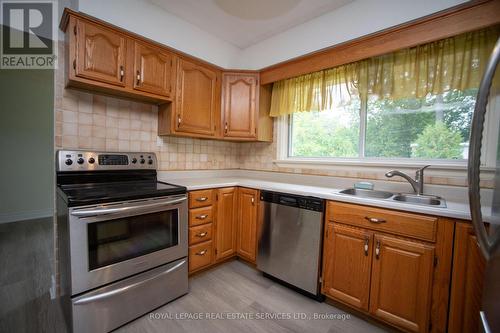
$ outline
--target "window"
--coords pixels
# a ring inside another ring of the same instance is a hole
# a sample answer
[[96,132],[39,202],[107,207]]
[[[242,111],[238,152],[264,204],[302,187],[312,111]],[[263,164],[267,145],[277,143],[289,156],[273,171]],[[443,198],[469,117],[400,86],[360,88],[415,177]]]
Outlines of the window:
[[469,134],[477,89],[471,89],[466,91],[452,90],[439,95],[428,95],[421,99],[386,99],[371,95],[363,102],[356,96],[351,97],[350,103],[329,110],[293,113],[289,118],[288,156],[300,158],[343,158],[437,160],[463,160],[467,158]]

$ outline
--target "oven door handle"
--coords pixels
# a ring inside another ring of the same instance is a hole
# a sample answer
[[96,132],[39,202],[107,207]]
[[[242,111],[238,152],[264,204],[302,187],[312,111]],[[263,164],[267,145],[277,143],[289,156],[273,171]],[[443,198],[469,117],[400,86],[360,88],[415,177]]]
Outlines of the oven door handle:
[[148,204],[136,205],[127,206],[123,207],[107,208],[97,208],[78,210],[72,212],[71,215],[79,217],[85,217],[103,215],[120,213],[125,212],[129,212],[142,211],[145,209],[154,208],[163,206],[176,204],[181,202],[187,200],[187,197],[183,197],[177,199],[166,201],[157,202]]
[[158,274],[141,281],[133,283],[129,285],[119,288],[91,296],[82,298],[74,301],[73,305],[81,305],[102,300],[116,295],[121,294],[127,291],[135,288],[147,283],[152,280],[156,279],[162,276],[170,273],[178,269],[186,263],[185,259],[180,262],[164,271]]

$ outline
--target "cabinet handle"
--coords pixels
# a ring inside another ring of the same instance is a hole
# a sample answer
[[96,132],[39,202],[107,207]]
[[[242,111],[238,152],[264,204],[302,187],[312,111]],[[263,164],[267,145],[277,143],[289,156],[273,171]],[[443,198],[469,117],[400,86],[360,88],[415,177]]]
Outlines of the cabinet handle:
[[124,74],[124,67],[122,66],[120,66],[120,81],[123,82]]
[[209,197],[202,197],[194,199],[199,202],[203,202],[209,199],[207,198]]
[[204,232],[197,234],[194,236],[202,238],[206,236],[208,233],[207,232]]
[[228,131],[228,124],[226,121],[225,123],[224,130],[226,134]]
[[177,121],[178,127],[179,127],[181,123],[181,118],[179,114],[178,116],[177,119],[178,117]]
[[255,203],[255,198],[253,197],[252,196],[251,201],[252,205],[256,204]]
[[381,241],[377,240],[375,252],[377,260],[378,258],[379,260],[380,254],[380,242]]
[[385,223],[386,221],[387,220],[377,218],[373,218],[371,217],[365,216],[365,219],[372,223],[381,224],[381,223]]
[[206,254],[207,252],[207,250],[205,249],[199,252],[195,253],[195,255],[202,256]]
[[369,238],[367,238],[365,239],[364,248],[364,252],[365,256],[368,256],[369,242]]
[[208,214],[202,214],[204,215],[199,215],[195,217],[196,219],[203,220],[207,218],[208,216]]
[[140,71],[138,69],[137,71],[136,77],[137,83],[137,85],[140,85],[142,80]]

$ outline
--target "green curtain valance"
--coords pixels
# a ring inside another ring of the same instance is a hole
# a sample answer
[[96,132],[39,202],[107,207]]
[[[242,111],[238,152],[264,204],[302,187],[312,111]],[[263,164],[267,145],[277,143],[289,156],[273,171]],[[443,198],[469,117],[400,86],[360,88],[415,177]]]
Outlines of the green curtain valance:
[[277,82],[273,86],[270,116],[275,117],[296,112],[326,110],[349,101],[353,94],[363,99],[372,94],[385,98],[421,98],[429,94],[438,94],[452,90],[464,90],[478,87],[491,52],[500,34],[500,27],[497,26],[456,36],[449,38],[371,58]]

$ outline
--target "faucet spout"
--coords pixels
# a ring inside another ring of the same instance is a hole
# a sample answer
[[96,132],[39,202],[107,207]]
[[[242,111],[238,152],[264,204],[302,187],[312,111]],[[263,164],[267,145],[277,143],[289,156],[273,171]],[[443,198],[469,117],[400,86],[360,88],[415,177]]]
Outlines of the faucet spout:
[[413,179],[408,175],[398,170],[391,170],[385,174],[386,177],[391,178],[395,176],[399,176],[405,179],[409,182],[413,189],[415,193],[420,194],[422,194],[422,192],[419,185],[419,181]]

